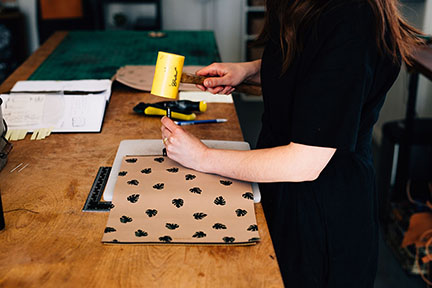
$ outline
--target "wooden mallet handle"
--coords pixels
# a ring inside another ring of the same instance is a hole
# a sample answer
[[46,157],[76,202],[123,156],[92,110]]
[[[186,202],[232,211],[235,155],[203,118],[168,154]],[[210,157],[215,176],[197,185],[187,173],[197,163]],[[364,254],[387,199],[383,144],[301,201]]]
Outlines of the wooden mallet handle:
[[[236,91],[252,95],[262,95],[261,86],[256,84],[243,82],[237,86],[233,87],[237,90]],[[197,84],[202,85],[204,80],[212,77],[207,77],[186,73],[182,73],[181,80],[182,83]]]

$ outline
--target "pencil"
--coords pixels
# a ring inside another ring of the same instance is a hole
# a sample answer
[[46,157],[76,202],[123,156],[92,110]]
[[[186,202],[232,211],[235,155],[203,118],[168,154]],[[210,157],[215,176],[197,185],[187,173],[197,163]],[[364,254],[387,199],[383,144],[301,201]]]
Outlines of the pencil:
[[207,120],[201,120],[183,121],[175,121],[174,120],[175,124],[182,126],[189,125],[201,124],[214,123],[223,123],[229,121],[226,119],[209,119]]

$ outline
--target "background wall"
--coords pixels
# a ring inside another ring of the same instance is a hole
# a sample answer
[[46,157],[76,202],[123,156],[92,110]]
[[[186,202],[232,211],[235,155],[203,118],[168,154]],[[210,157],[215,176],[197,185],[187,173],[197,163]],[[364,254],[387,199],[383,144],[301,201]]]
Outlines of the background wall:
[[214,30],[221,57],[223,61],[239,61],[241,58],[241,47],[242,43],[241,22],[243,0],[184,0],[180,1],[176,0],[162,0],[163,5],[162,18],[163,29],[168,30]]
[[[399,76],[395,83],[387,95],[386,101],[381,111],[380,116],[374,131],[374,140],[377,144],[381,144],[382,132],[382,125],[386,122],[404,118],[407,103],[409,76],[404,66]],[[420,0],[412,1],[402,1],[402,7],[401,11],[409,23],[420,29],[426,33],[432,34],[432,0],[428,0],[424,1]],[[422,76],[421,75],[419,82],[417,104],[417,108],[418,116],[423,117],[432,117],[432,84],[429,80]]]
[[39,41],[37,35],[36,12],[36,0],[18,0],[18,6],[20,10],[27,18],[27,28],[29,39],[29,49],[28,51],[32,52],[36,50],[37,49],[39,45],[38,46]]

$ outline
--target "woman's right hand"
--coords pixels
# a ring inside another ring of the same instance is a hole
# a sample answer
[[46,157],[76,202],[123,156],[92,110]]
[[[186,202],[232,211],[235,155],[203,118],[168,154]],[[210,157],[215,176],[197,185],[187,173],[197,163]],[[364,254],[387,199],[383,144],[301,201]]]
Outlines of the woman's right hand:
[[197,85],[197,87],[203,91],[208,91],[214,94],[230,94],[236,89],[233,87],[238,85],[247,79],[251,78],[253,76],[259,75],[260,62],[254,61],[256,62],[230,63],[214,63],[197,71],[196,74],[200,76],[210,77],[203,81],[203,85]]

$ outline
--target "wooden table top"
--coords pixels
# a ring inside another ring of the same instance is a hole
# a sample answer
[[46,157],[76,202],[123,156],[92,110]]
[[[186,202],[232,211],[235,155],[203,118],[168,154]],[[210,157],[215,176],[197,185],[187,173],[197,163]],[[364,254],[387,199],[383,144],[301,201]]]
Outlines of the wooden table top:
[[[132,109],[138,102],[155,102],[161,99],[116,84],[105,117],[102,133],[53,134],[44,140],[31,141],[28,134],[25,140],[15,142],[7,165],[0,173],[0,187],[6,225],[6,229],[0,232],[0,286],[9,287],[136,287],[283,287],[282,280],[261,204],[255,204],[261,242],[254,246],[160,246],[138,245],[105,245],[100,242],[109,213],[90,213],[81,211],[99,167],[112,165],[120,141],[126,139],[160,139],[160,119],[135,115]],[[243,141],[242,135],[234,105],[211,103],[206,114],[206,118],[228,118],[228,123],[190,126],[185,128],[202,139]],[[26,80],[62,40],[67,33],[62,32],[54,35],[21,66],[0,86],[0,93],[8,92],[17,80]],[[9,172],[20,163],[29,165],[21,171]]]

